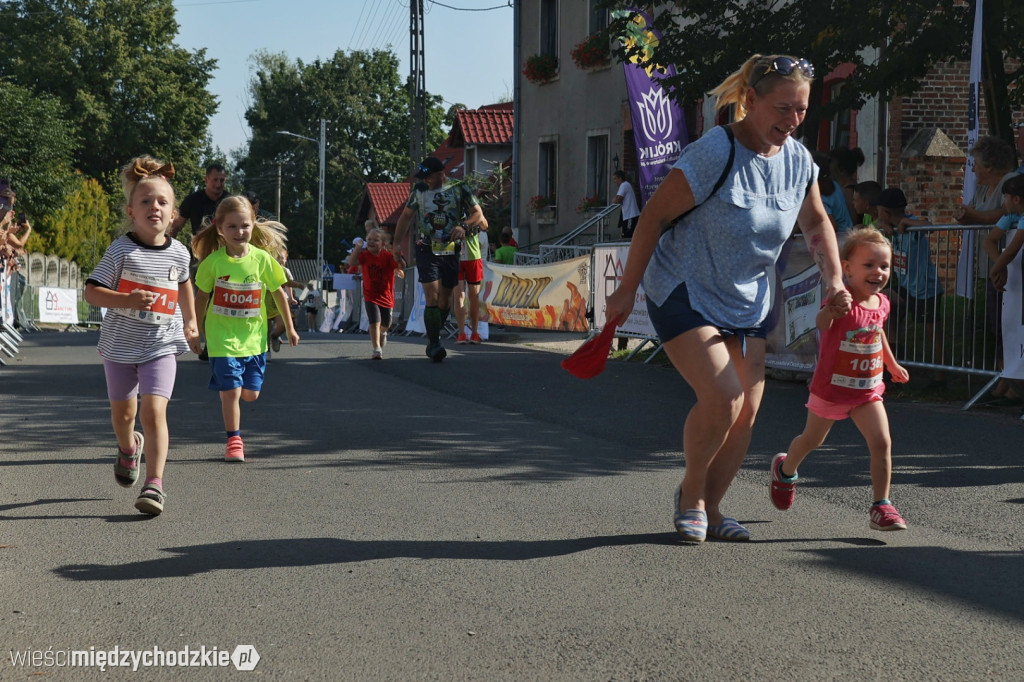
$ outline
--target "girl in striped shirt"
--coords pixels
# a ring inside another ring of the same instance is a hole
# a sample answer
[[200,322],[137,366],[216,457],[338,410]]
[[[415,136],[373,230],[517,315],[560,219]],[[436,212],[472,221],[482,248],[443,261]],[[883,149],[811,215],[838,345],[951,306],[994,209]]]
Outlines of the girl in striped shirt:
[[[167,234],[175,213],[175,193],[169,182],[174,176],[174,167],[145,155],[131,160],[122,171],[127,233],[113,241],[86,283],[85,299],[91,304],[107,309],[101,328],[98,349],[103,358],[113,427],[119,446],[113,472],[118,485],[131,488],[138,479],[144,445],[149,444],[145,457],[146,477],[135,506],[142,514],[157,515],[163,511],[166,495],[162,484],[169,442],[166,412],[176,376],[176,356],[191,350],[200,351],[192,287],[189,281],[189,254],[185,246]],[[142,433],[134,429],[140,396]]]

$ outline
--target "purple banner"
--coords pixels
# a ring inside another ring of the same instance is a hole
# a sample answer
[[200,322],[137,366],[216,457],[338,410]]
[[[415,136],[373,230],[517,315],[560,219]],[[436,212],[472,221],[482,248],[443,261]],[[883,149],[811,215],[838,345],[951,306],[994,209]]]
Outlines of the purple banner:
[[[638,55],[623,64],[638,166],[638,178],[641,208],[662,182],[688,143],[685,116],[680,106],[669,97],[661,82],[664,78],[675,75],[675,69],[672,65],[645,68],[637,64]],[[642,11],[631,8],[626,10],[631,18],[627,34],[621,38],[626,49],[639,45],[646,59],[652,59],[661,37],[654,27],[650,16]]]

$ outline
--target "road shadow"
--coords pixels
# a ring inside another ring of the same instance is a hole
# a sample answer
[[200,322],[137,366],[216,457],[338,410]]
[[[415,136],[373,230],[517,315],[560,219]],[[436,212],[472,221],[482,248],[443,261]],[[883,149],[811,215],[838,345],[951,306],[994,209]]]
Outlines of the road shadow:
[[807,563],[819,566],[822,559],[833,568],[878,582],[891,584],[894,590],[908,589],[930,595],[937,594],[970,607],[980,608],[1024,621],[1024,595],[1019,588],[1020,577],[1024,572],[1024,551],[990,552],[970,552],[935,546],[923,547],[899,547],[885,546],[870,549],[838,548],[823,548],[796,550],[808,554]]
[[172,556],[127,564],[104,565],[96,564],[68,565],[53,569],[57,574],[69,580],[84,581],[113,581],[184,577],[221,570],[256,569],[354,563],[389,559],[523,561],[561,556],[599,548],[639,545],[678,545],[678,534],[661,533],[614,535],[567,539],[527,541],[474,541],[348,540],[336,538],[305,538],[225,542],[166,549]]

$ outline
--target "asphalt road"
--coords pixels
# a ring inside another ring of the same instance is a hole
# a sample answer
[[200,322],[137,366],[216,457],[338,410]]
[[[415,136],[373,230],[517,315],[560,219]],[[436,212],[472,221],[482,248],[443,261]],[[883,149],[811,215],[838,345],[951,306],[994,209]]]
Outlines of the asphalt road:
[[[868,528],[868,454],[852,424],[838,425],[825,447],[802,466],[796,506],[786,513],[770,507],[766,463],[803,427],[805,386],[770,381],[750,454],[727,499],[727,511],[752,529],[752,542],[679,546],[671,526],[672,494],[681,477],[680,430],[693,396],[672,370],[614,362],[590,382],[573,379],[557,367],[561,354],[521,342],[454,348],[441,366],[425,359],[422,339],[391,339],[383,362],[371,362],[365,335],[315,335],[274,357],[261,400],[242,409],[247,463],[223,463],[224,435],[216,395],[205,388],[209,370],[194,359],[182,359],[170,412],[171,458],[166,472],[167,510],[153,519],[132,508],[135,495],[112,481],[113,441],[95,333],[30,335],[21,355],[0,373],[0,679],[226,679],[248,674],[279,680],[1024,680],[1024,530],[1024,425],[1011,416],[889,401],[895,456],[893,500],[910,524],[907,532],[879,533]],[[117,647],[119,652],[180,653],[200,664],[231,652],[243,664],[260,656],[252,673],[225,667],[68,668],[74,650],[97,659]]]

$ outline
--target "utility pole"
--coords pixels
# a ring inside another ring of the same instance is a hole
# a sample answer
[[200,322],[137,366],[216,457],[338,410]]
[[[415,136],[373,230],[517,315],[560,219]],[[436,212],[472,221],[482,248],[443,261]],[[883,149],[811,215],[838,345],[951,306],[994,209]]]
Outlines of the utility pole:
[[424,41],[424,0],[410,0],[410,69],[409,88],[411,117],[410,118],[410,154],[411,174],[415,174],[416,165],[423,159],[426,152],[426,123]]
[[278,161],[277,168],[276,204],[276,214],[278,221],[283,221],[281,211],[281,201],[282,179],[282,163]]

